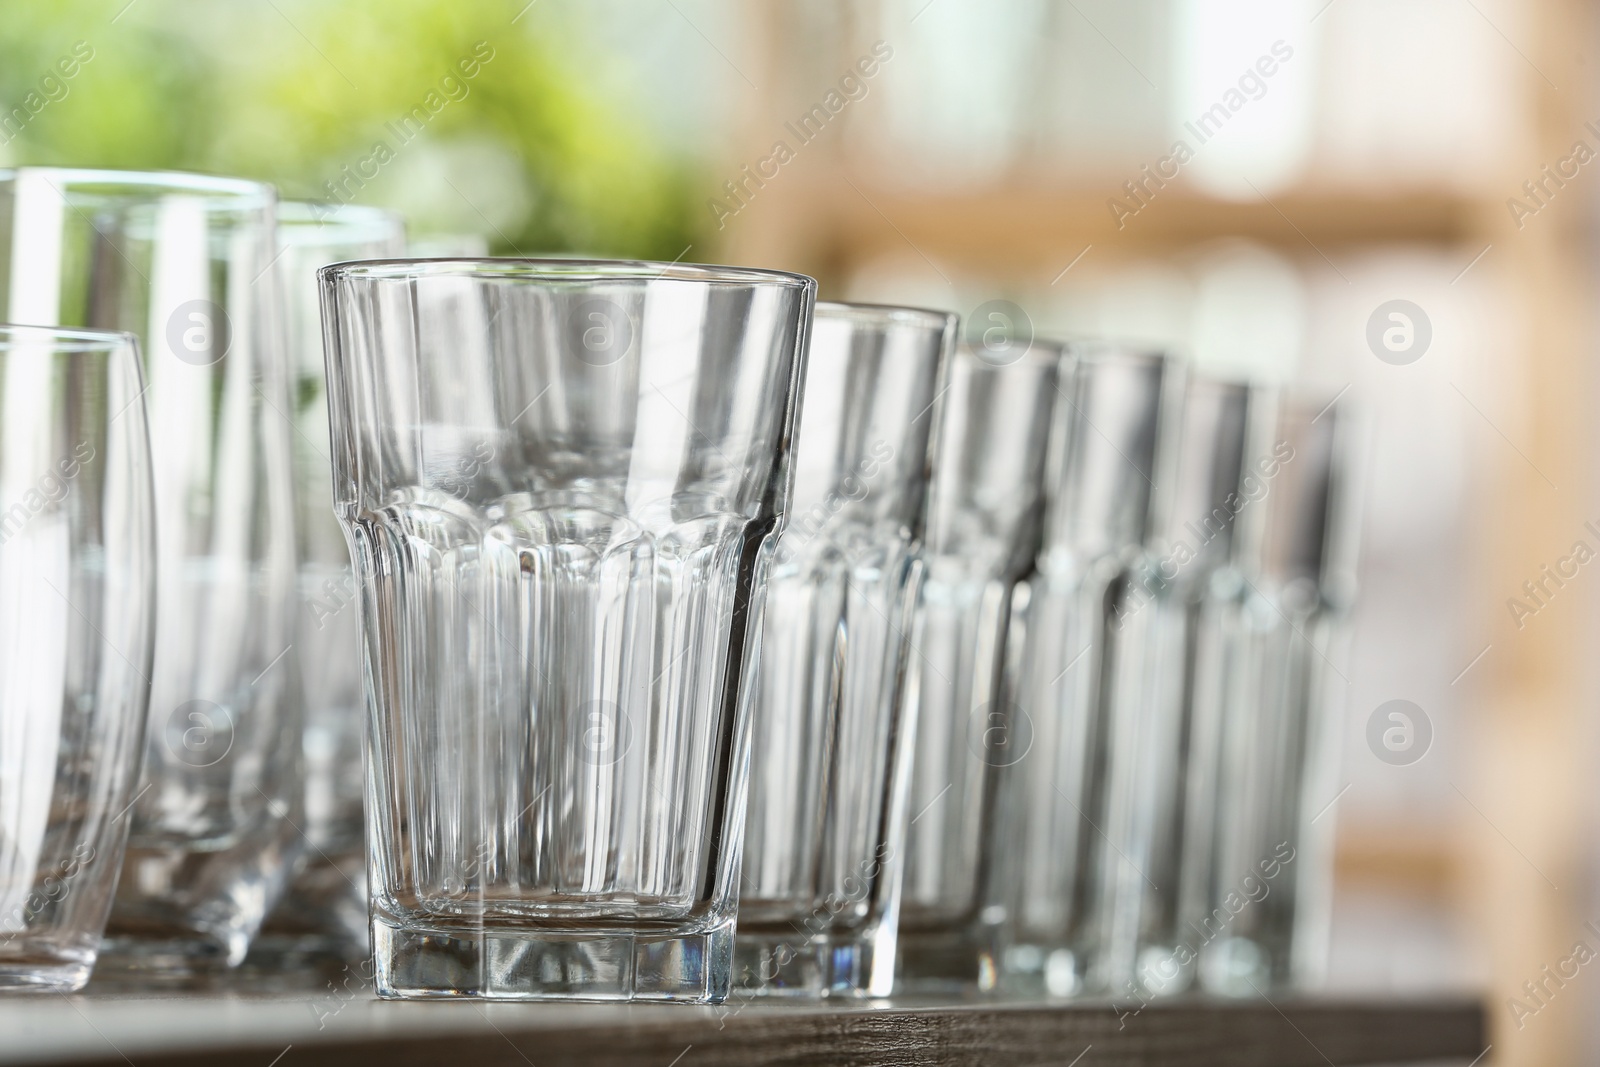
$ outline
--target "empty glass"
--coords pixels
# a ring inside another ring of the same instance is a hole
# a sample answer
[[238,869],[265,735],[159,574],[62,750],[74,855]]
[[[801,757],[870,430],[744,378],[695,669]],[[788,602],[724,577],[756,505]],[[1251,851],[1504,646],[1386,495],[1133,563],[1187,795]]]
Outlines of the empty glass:
[[761,993],[887,994],[892,987],[910,736],[915,733],[900,700],[912,601],[921,571],[920,552],[935,403],[957,319],[951,314],[902,308],[818,303],[814,317],[792,463],[794,471],[788,516],[768,582],[759,661],[751,686],[754,728],[736,949],[736,977],[742,988]]
[[74,991],[85,985],[95,961],[122,859],[142,751],[154,635],[156,549],[150,460],[137,341],[127,334],[0,325],[0,698],[0,990]]
[[290,405],[272,260],[275,194],[265,184],[193,175],[25,168],[0,174],[0,319],[44,325],[83,325],[127,330],[140,338],[146,373],[158,549],[158,610],[145,771],[100,971],[123,969],[145,977],[176,976],[237,964],[281,888],[302,841],[296,827],[302,802],[292,603],[295,577]]
[[337,261],[390,258],[404,253],[404,222],[398,215],[372,206],[286,202],[279,205],[277,271],[286,306],[288,348],[294,376],[294,438],[299,587],[296,648],[299,654],[304,722],[305,812],[301,825],[311,845],[284,898],[268,920],[253,950],[252,964],[270,950],[280,965],[293,957],[327,955],[356,959],[368,953],[362,802],[362,738],[365,726],[365,704],[353,574],[347,545],[334,515],[324,361],[316,269]]
[[927,523],[924,577],[916,605],[905,698],[915,741],[898,940],[898,988],[929,991],[995,987],[1006,914],[1005,884],[996,866],[1005,816],[999,809],[998,776],[1031,754],[1033,725],[1011,702],[1002,682],[1017,649],[1007,642],[1012,617],[1024,604],[1028,588],[1017,583],[1030,572],[1039,542],[1046,450],[1059,385],[1067,388],[1071,374],[1060,345],[1035,340],[1032,344],[958,348],[944,394]]
[[1160,430],[1166,395],[1172,390],[1173,366],[1163,355],[1098,342],[1073,345],[1077,360],[1073,386],[1058,406],[1058,428],[1053,435],[1044,532],[1024,618],[1016,702],[1032,724],[1032,751],[1005,776],[1008,810],[1007,871],[1013,938],[1005,954],[1006,983],[1022,991],[1073,994],[1105,985],[1102,961],[1116,870],[1101,868],[1103,836],[1115,834],[1108,822],[1109,737],[1119,625],[1129,609],[1130,576],[1141,571],[1161,498],[1156,486],[1169,481],[1158,468]]
[[1345,617],[1353,598],[1357,531],[1353,481],[1359,426],[1345,405],[1289,397],[1276,410],[1270,445],[1255,452],[1278,463],[1258,511],[1259,533],[1243,567],[1248,582],[1225,637],[1229,659],[1216,784],[1215,840],[1197,929],[1200,983],[1209,991],[1247,997],[1318,976],[1324,962],[1332,884],[1332,839],[1339,733]]
[[1193,984],[1197,949],[1193,924],[1200,912],[1214,810],[1215,757],[1222,704],[1224,618],[1236,604],[1243,584],[1234,564],[1235,527],[1242,512],[1260,505],[1281,463],[1269,455],[1245,467],[1253,394],[1246,384],[1196,376],[1187,380],[1181,407],[1174,412],[1176,454],[1171,469],[1170,505],[1160,515],[1141,569],[1129,572],[1120,616],[1113,677],[1106,835],[1095,835],[1096,867],[1112,877],[1104,973],[1113,992],[1138,996],[1177,993]]
[[743,269],[662,264],[494,259],[343,264],[322,269],[337,510],[355,561],[369,692],[367,835],[376,986],[380,996],[722,1000],[729,990],[749,739],[744,670],[787,489],[790,435],[815,282],[802,276]]

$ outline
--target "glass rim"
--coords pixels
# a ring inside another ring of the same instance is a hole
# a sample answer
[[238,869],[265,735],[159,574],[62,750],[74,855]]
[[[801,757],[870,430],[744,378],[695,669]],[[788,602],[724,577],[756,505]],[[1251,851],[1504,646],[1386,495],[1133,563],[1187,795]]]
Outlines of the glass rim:
[[1111,337],[1085,337],[1072,340],[1066,343],[1075,357],[1082,363],[1097,362],[1116,362],[1155,365],[1163,363],[1176,365],[1182,362],[1180,358],[1153,342],[1143,342]]
[[278,201],[276,217],[279,244],[325,244],[366,239],[379,239],[397,234],[404,235],[405,219],[399,212],[373,205],[292,199]]
[[63,327],[33,324],[0,322],[0,351],[8,351],[16,347],[36,345],[40,342],[48,343],[57,351],[105,352],[110,353],[123,350],[138,351],[138,337],[131,332],[74,327]]
[[[1073,360],[1075,355],[1072,345],[1068,342],[1047,338],[1033,338],[1023,346],[1021,354],[1011,359],[995,359],[983,354],[987,350],[981,345],[975,345],[963,336],[956,346],[956,353],[974,358],[985,366],[1001,369],[1026,363],[1047,366],[1060,366]],[[996,351],[1004,353],[1013,346],[1008,345]]]
[[1185,391],[1203,389],[1214,392],[1226,392],[1250,394],[1273,389],[1273,386],[1252,380],[1243,375],[1191,369],[1185,376],[1184,383]]
[[944,329],[954,325],[959,319],[957,313],[916,306],[834,301],[818,301],[815,305],[815,316],[819,318],[825,315],[833,318],[880,323],[898,323],[917,324]]
[[276,188],[269,183],[249,179],[181,171],[145,171],[25,165],[0,169],[0,183],[11,181],[24,174],[43,174],[57,177],[61,186],[94,187],[103,191],[127,191],[200,194],[217,200],[233,200],[248,206],[276,205],[277,199]]
[[620,259],[577,259],[521,257],[446,257],[438,258],[403,258],[341,261],[318,269],[319,278],[411,281],[426,276],[517,280],[535,283],[590,282],[645,282],[663,280],[768,286],[795,289],[814,289],[817,283],[808,275],[762,268]]

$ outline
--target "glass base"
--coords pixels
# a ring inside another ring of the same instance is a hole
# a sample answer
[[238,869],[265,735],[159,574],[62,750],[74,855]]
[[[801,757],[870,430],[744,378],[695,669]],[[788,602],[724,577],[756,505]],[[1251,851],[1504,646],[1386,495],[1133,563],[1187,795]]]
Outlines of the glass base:
[[1228,997],[1253,997],[1283,984],[1283,975],[1275,974],[1270,950],[1256,940],[1243,937],[1234,937],[1215,941],[1201,952],[1199,970],[1200,982],[1205,992]]
[[93,950],[29,950],[18,954],[8,953],[0,962],[0,994],[37,992],[42,993],[73,993],[82,989],[88,982],[96,957]]
[[1070,949],[1017,943],[1005,951],[1001,986],[1008,992],[1024,996],[1077,996],[1089,991],[1084,959]]
[[986,925],[952,930],[899,930],[895,991],[920,994],[959,994],[973,992],[992,992],[998,988],[1000,973],[999,930],[994,927]]
[[281,897],[299,854],[302,839],[287,821],[280,820],[266,833],[249,837],[229,849],[209,852],[182,848],[128,847],[95,974],[95,983],[127,980],[141,984],[158,983],[183,987],[205,982],[241,963],[268,910]]
[[369,926],[363,856],[352,851],[333,852],[332,845],[307,859],[277,905],[267,917],[253,943],[244,965],[248,967],[258,962],[269,968],[321,967],[329,963],[353,963],[370,959]]
[[1186,943],[1169,944],[1145,944],[1138,949],[1133,978],[1130,984],[1146,995],[1159,997],[1175,995],[1193,988],[1197,977],[1196,954]]
[[[886,996],[892,991],[892,967],[874,965],[878,960],[880,935],[872,931],[831,932],[807,937],[797,931],[775,932],[739,930],[734,951],[734,980],[738,994],[777,997],[863,997]],[[892,963],[893,944],[888,949]]]
[[733,949],[733,921],[711,930],[677,935],[619,934],[613,931],[454,931],[405,928],[377,914],[372,921],[376,994],[383,999],[433,999],[657,1001],[720,1003],[728,997]]
[[165,937],[110,935],[104,941],[94,973],[95,987],[106,990],[138,989],[154,985],[177,989],[197,989],[206,987],[231,970],[234,949],[242,956],[247,939],[235,946],[192,931],[185,931]]
[[357,972],[371,976],[370,950],[356,953],[345,939],[319,933],[293,934],[264,929],[251,944],[248,955],[236,970],[237,979],[256,988],[305,989],[308,984],[320,986],[327,982],[338,982]]

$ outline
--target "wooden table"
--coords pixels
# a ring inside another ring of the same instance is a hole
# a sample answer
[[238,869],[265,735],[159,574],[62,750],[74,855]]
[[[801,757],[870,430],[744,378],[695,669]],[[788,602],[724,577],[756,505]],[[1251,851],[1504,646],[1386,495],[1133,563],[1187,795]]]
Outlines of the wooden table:
[[898,1001],[839,1007],[750,1002],[714,1008],[663,1005],[424,1003],[377,1002],[364,988],[323,987],[309,992],[11,997],[0,999],[0,1064],[57,1064],[153,1067],[223,1063],[276,1067],[463,1064],[475,1067],[595,1067],[800,1067],[804,1065],[1059,1065],[1063,1067],[1305,1067],[1422,1063],[1486,1066],[1483,1010],[1468,999],[1291,1000],[1240,1002],[1192,1000],[1153,1004],[1134,1014],[1135,1005]]

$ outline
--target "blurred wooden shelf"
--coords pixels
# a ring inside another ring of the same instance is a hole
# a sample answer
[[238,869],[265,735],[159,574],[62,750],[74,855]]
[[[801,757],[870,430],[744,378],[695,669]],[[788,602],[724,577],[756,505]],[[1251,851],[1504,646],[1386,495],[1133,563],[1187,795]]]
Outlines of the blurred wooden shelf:
[[1133,205],[1109,178],[1103,190],[1053,188],[1045,183],[1020,182],[965,191],[913,189],[846,174],[824,182],[782,175],[752,196],[747,206],[727,222],[733,248],[758,247],[769,257],[775,247],[820,263],[857,263],[883,255],[922,255],[944,267],[954,264],[971,273],[1003,276],[1045,268],[1060,270],[1085,246],[1094,245],[1095,260],[1168,254],[1178,247],[1224,238],[1248,238],[1311,258],[1349,247],[1391,243],[1461,244],[1477,240],[1499,220],[1483,199],[1444,191],[1415,191],[1384,194],[1334,190],[1298,190],[1242,202],[1198,196],[1177,185],[1159,191],[1135,214],[1117,219],[1107,204],[1113,194]]
[[846,1007],[769,1004],[724,1007],[378,1002],[368,992],[322,989],[299,994],[48,997],[0,1000],[0,1064],[136,1065],[142,1067],[186,1067],[221,1062],[298,1067],[456,1063],[508,1067],[612,1064],[627,1067],[802,1067],[806,1065],[1061,1065],[1137,1067],[1309,1067],[1473,1061],[1484,1049],[1484,1017],[1479,1004],[1466,999],[1218,1002],[1194,999],[1153,1004],[1133,1015],[1136,1005],[897,1001]]

